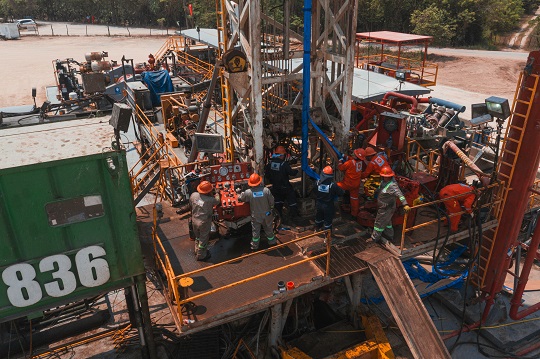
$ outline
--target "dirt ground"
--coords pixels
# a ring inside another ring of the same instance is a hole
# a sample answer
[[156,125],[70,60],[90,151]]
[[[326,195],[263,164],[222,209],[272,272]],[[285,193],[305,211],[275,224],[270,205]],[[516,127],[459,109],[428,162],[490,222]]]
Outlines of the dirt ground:
[[[515,92],[519,74],[526,62],[510,59],[491,58],[483,57],[435,56],[432,55],[431,61],[437,63],[439,68],[437,84],[480,94],[491,96],[498,96],[512,100]],[[469,103],[463,103],[465,106]]]
[[[0,42],[0,47],[4,66],[0,66],[0,107],[32,104],[31,87],[37,87],[37,101],[38,107],[45,99],[45,86],[54,85],[52,61],[56,59],[72,58],[84,62],[84,54],[93,51],[108,51],[110,60],[120,61],[123,55],[137,62],[146,61],[149,53],[155,53],[166,40],[167,36],[118,37],[96,36],[24,36],[20,39]],[[430,60],[439,64],[438,85],[434,89],[432,95],[470,107],[471,103],[483,102],[485,98],[493,95],[512,99],[514,94],[519,73],[524,65],[524,61],[486,57],[465,57],[441,55],[431,55]]]

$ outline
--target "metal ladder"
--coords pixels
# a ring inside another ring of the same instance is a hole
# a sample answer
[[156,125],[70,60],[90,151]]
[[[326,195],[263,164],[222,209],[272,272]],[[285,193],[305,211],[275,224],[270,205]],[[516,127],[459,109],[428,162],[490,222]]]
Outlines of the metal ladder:
[[[224,133],[225,143],[226,161],[230,162],[234,161],[234,145],[233,136],[232,113],[233,108],[232,107],[231,101],[233,97],[231,85],[228,80],[224,77],[222,72],[221,77],[221,84],[222,112],[224,123]],[[216,0],[217,29],[218,31],[218,55],[220,59],[227,50],[227,45],[228,39],[226,25],[226,7],[225,0]]]
[[[513,176],[516,169],[515,165],[521,149],[524,133],[529,117],[533,102],[533,98],[536,93],[540,77],[536,75],[527,75],[534,77],[534,84],[531,88],[525,86],[526,75],[524,71],[520,74],[513,101],[511,119],[507,126],[503,140],[498,163],[497,164],[497,174],[501,180],[505,182],[504,191],[502,197],[502,202],[497,211],[496,216],[500,223],[501,218],[508,194]],[[478,272],[473,274],[473,282],[483,288],[486,275],[486,271],[490,263],[492,250],[499,226],[485,231],[482,237],[482,244],[480,250],[480,258]],[[527,91],[527,101],[519,99],[520,91]],[[515,150],[508,149],[515,147]]]

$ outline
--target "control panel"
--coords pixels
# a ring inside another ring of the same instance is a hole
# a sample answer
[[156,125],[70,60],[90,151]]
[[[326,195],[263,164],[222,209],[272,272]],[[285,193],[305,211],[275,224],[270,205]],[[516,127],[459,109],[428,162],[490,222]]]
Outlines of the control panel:
[[238,199],[239,194],[249,188],[248,183],[248,179],[252,172],[252,168],[250,163],[225,163],[210,167],[210,174],[206,177],[215,187],[220,196],[221,202],[216,208],[219,220],[233,221],[250,216],[250,210],[249,203],[239,202]]

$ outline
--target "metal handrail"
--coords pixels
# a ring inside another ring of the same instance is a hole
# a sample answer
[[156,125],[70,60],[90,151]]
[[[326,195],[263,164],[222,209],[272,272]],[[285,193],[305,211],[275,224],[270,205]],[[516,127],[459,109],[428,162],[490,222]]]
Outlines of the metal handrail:
[[419,77],[420,80],[419,85],[426,86],[435,86],[438,74],[438,64],[425,62],[418,60],[386,54],[384,54],[384,58],[389,59],[399,59],[400,68],[398,69],[369,62],[375,59],[380,60],[382,55],[378,54],[379,55],[373,55],[365,56],[357,55],[355,63],[356,67],[369,69],[371,68],[375,69],[376,68],[380,69],[384,72],[393,72],[397,70],[404,70],[416,73]]
[[[480,189],[479,192],[483,192],[492,188],[496,188],[499,190],[494,193],[494,199],[489,202],[482,205],[478,208],[491,208],[495,213],[502,202],[502,194],[504,187],[504,182],[499,183],[495,183],[488,186],[484,189]],[[406,233],[437,223],[439,219],[430,220],[426,222],[408,227],[407,225],[409,213],[404,214],[403,224],[400,242],[400,249],[402,253],[405,248],[405,237]],[[433,206],[453,199],[462,197],[475,192],[476,191],[471,191],[437,200],[426,202],[411,206],[411,210],[416,210],[424,207]],[[450,218],[463,215],[467,211],[461,211],[459,212],[447,215]],[[497,216],[494,212],[494,215],[497,219]]]
[[[199,298],[236,286],[252,281],[257,279],[289,268],[324,257],[327,258],[326,262],[325,275],[328,276],[330,271],[330,262],[331,242],[330,231],[320,231],[267,249],[251,253],[223,262],[219,263],[193,271],[175,276],[170,260],[158,234],[157,227],[157,212],[154,206],[154,217],[152,235],[155,254],[158,266],[163,270],[166,276],[170,293],[172,293],[177,306],[177,312],[181,322],[182,320],[182,305]],[[181,299],[178,288],[180,279],[189,276],[229,264],[234,263],[249,257],[263,254],[270,251],[310,238],[317,236],[322,234],[326,236],[326,252],[283,266],[262,273],[212,290],[186,299]],[[158,246],[161,251],[164,258],[162,259],[158,252]]]
[[[438,167],[435,162],[435,156],[439,155],[439,150],[433,150],[427,151],[420,143],[415,140],[408,139],[407,144],[407,161],[413,159],[416,161],[415,168],[416,171],[419,171],[419,164],[422,164],[430,175],[436,172]],[[429,154],[429,160],[427,164],[421,157],[422,154]],[[413,155],[411,155],[411,149],[412,145],[416,145],[416,153]]]

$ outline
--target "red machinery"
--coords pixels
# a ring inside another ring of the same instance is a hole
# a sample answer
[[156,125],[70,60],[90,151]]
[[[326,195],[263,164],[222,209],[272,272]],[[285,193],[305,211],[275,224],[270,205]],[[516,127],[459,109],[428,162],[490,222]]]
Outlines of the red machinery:
[[210,167],[210,173],[206,177],[215,187],[221,198],[221,205],[217,206],[216,209],[219,219],[227,221],[228,227],[237,228],[248,221],[242,220],[250,217],[250,208],[249,203],[239,202],[237,190],[238,188],[242,191],[248,188],[247,181],[252,172],[252,168],[250,163],[224,163]]

